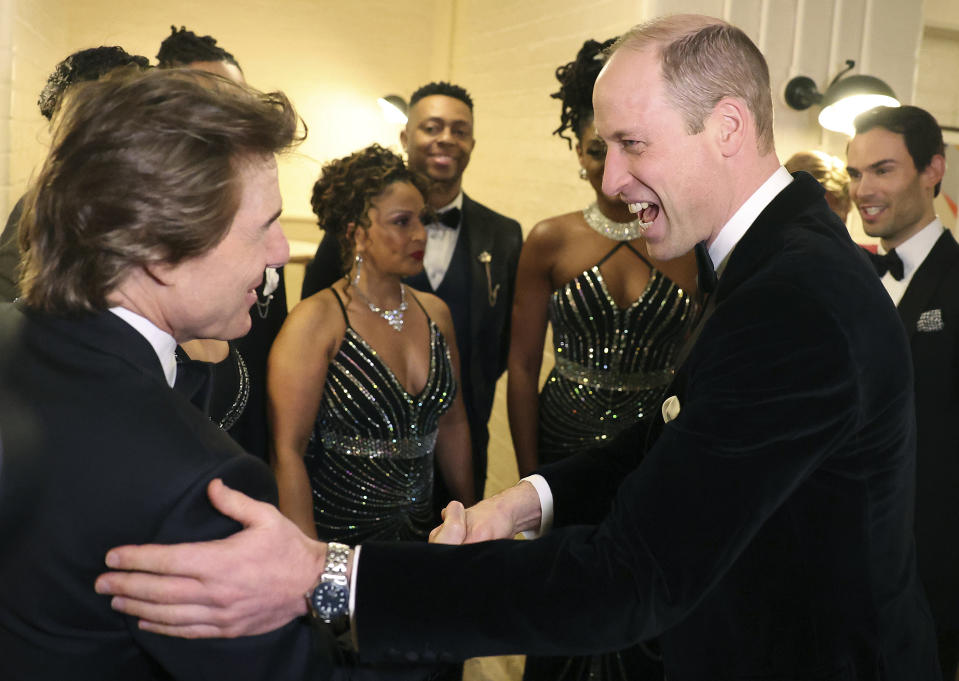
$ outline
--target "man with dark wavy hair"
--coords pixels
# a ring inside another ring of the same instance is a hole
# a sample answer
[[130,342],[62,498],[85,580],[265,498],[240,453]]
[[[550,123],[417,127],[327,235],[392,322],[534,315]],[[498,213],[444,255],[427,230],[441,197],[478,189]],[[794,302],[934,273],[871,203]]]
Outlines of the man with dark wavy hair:
[[959,508],[955,495],[959,482],[959,262],[959,244],[936,214],[934,203],[946,169],[945,148],[941,128],[932,114],[916,106],[877,107],[859,115],[854,122],[856,133],[847,146],[847,166],[851,179],[850,194],[860,213],[865,233],[880,239],[878,253],[870,254],[884,287],[896,305],[910,341],[915,388],[917,437],[916,541],[920,572],[937,628],[939,657],[944,679],[955,680],[959,663]]
[[[56,120],[50,154],[26,197],[21,233],[24,261],[22,301],[0,309],[4,389],[18,398],[17,420],[30,431],[28,454],[11,460],[30,463],[6,468],[0,481],[0,516],[17,516],[16,528],[7,527],[0,550],[0,666],[4,680],[325,678],[330,665],[313,650],[312,632],[301,622],[240,642],[212,641],[201,645],[152,636],[110,609],[109,600],[90,593],[105,547],[118,541],[214,539],[237,529],[208,506],[203,489],[210,478],[225,476],[257,498],[275,501],[275,484],[266,465],[245,453],[186,398],[172,388],[178,370],[174,355],[175,344],[197,338],[232,339],[249,330],[249,310],[266,266],[284,264],[289,250],[278,221],[281,208],[275,156],[299,139],[299,119],[283,94],[259,94],[200,73],[155,71],[118,74],[73,88]],[[7,423],[11,413],[3,401],[0,420]]]

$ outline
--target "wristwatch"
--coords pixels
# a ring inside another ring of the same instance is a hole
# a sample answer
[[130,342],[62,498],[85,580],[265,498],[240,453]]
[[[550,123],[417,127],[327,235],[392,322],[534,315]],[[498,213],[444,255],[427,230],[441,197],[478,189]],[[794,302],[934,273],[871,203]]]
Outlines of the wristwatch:
[[324,569],[318,584],[306,597],[310,612],[313,617],[333,626],[335,630],[346,629],[349,619],[349,596],[350,592],[347,577],[347,566],[351,551],[350,547],[342,543],[330,542],[327,547],[327,551]]

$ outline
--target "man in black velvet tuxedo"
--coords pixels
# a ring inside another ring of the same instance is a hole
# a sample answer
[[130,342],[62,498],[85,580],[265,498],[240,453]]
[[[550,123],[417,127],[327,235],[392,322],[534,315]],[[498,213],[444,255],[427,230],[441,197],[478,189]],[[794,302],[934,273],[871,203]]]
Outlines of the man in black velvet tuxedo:
[[24,255],[21,302],[0,307],[1,423],[6,448],[0,486],[0,675],[5,681],[171,679],[325,679],[331,664],[315,649],[311,629],[301,621],[244,641],[214,640],[201,643],[150,635],[110,608],[110,600],[91,590],[106,549],[117,542],[213,540],[239,528],[210,507],[204,491],[211,478],[224,478],[260,500],[276,501],[276,487],[267,465],[247,454],[172,386],[178,370],[173,351],[178,343],[197,338],[233,339],[250,329],[249,311],[265,267],[283,265],[289,249],[278,221],[281,208],[275,156],[298,138],[298,117],[282,93],[260,94],[202,75],[155,70],[141,73],[119,73],[74,88],[55,123],[50,154],[25,199],[20,232]]
[[[408,124],[401,133],[401,143],[407,152],[410,167],[430,178],[428,204],[441,218],[426,226],[428,239],[423,271],[406,282],[414,288],[436,294],[450,307],[460,357],[462,389],[470,431],[477,500],[483,497],[487,470],[488,426],[497,381],[507,366],[509,327],[515,279],[522,239],[520,224],[471,199],[462,189],[462,178],[474,147],[472,99],[463,87],[443,82],[426,84],[411,95]],[[304,298],[332,284],[346,272],[335,237],[325,234],[312,261],[306,268],[302,293]],[[452,498],[440,475],[435,475],[434,501],[439,512]]]
[[959,245],[935,214],[934,203],[945,171],[944,144],[939,125],[929,113],[915,106],[879,107],[861,115],[855,120],[856,134],[847,147],[851,195],[858,208],[867,234],[881,238],[877,257],[873,257],[883,284],[899,311],[912,347],[918,441],[917,459],[916,534],[919,569],[936,625],[943,678],[952,681],[956,676],[959,659],[959,479]]
[[[594,87],[596,129],[608,146],[603,191],[621,197],[644,223],[651,256],[666,260],[694,249],[720,272],[714,288],[704,266],[699,285],[710,292],[699,337],[688,353],[662,412],[667,423],[639,465],[644,446],[631,431],[606,451],[567,459],[466,511],[453,502],[435,539],[469,546],[368,543],[351,552],[351,624],[361,655],[374,659],[424,660],[500,653],[579,654],[613,650],[658,634],[669,680],[761,679],[931,681],[939,676],[931,619],[917,573],[913,534],[915,435],[908,344],[894,307],[809,174],[790,175],[779,164],[773,144],[772,107],[766,62],[745,33],[719,20],[680,14],[636,27],[619,41]],[[148,572],[104,575],[97,588],[122,596],[115,606],[144,618],[149,629],[179,635],[253,633],[306,612],[300,592],[271,582],[282,577],[308,589],[319,581],[321,561],[339,562],[342,547],[303,543],[291,526],[277,527],[275,510],[216,485],[210,489],[212,502],[248,527],[224,542],[189,546],[120,547],[108,553],[112,566]],[[554,527],[534,541],[479,541],[545,528]],[[331,622],[348,608],[331,604]],[[265,556],[286,550],[283,562]],[[291,562],[290,546],[303,552]]]

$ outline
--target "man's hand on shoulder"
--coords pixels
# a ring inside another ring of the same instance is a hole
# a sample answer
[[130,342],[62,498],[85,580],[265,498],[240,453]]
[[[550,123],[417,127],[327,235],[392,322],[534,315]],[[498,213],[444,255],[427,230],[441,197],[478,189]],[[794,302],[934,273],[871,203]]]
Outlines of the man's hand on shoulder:
[[213,507],[243,525],[244,530],[224,539],[200,543],[116,547],[107,553],[106,564],[116,571],[103,574],[96,581],[96,592],[114,596],[111,604],[114,609],[139,618],[141,628],[155,633],[190,638],[232,637],[261,634],[275,629],[308,612],[304,596],[315,584],[324,566],[326,545],[309,539],[272,505],[256,501],[227,487],[219,480],[212,480],[207,489]]

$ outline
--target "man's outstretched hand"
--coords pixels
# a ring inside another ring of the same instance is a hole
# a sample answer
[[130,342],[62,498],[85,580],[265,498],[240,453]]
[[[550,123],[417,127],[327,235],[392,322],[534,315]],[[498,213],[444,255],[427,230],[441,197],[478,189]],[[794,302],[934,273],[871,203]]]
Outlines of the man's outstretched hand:
[[225,539],[199,543],[116,547],[107,553],[106,564],[115,571],[100,575],[95,584],[96,592],[113,596],[111,604],[114,609],[139,618],[142,629],[161,634],[190,638],[233,637],[258,634],[273,630],[306,613],[305,594],[313,587],[322,571],[327,545],[308,538],[272,505],[256,501],[227,487],[218,479],[208,485],[208,496],[216,509],[240,523],[244,529]]
[[513,538],[516,534],[528,530],[538,530],[541,517],[541,509],[538,495],[532,485],[526,481],[518,484],[465,510],[461,503],[453,501],[442,511],[443,523],[431,532],[429,539],[431,543],[454,544],[466,544],[495,539]]

